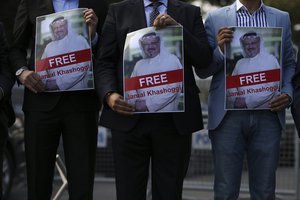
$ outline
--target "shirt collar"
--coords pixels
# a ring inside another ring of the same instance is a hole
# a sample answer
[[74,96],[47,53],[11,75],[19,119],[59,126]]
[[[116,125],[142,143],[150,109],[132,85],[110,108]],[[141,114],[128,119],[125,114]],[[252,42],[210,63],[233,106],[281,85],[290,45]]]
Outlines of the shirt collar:
[[[237,12],[242,9],[245,10],[249,11],[248,10],[240,1],[241,0],[237,0],[236,3],[236,10]],[[264,5],[262,0],[261,0],[261,4],[260,7],[255,11],[263,10],[263,5]]]
[[[144,8],[148,7],[152,2],[149,0],[144,0]],[[166,7],[167,7],[168,1],[169,0],[159,0],[159,2],[160,2]]]

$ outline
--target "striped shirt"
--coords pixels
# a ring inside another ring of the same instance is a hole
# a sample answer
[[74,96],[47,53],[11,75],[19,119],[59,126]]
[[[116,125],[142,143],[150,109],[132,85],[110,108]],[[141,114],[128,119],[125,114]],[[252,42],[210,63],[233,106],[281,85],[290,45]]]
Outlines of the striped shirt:
[[266,18],[266,14],[264,10],[263,3],[262,1],[261,4],[260,8],[251,14],[245,6],[238,0],[237,1],[237,9],[236,13],[237,19],[237,26],[242,27],[266,27],[268,26]]

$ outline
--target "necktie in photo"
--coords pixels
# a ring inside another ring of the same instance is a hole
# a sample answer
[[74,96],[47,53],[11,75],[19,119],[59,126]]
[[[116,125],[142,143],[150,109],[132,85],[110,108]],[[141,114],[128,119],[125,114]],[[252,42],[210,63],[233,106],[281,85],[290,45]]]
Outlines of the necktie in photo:
[[153,23],[156,17],[160,14],[158,10],[158,8],[162,3],[158,1],[156,2],[154,2],[149,5],[151,5],[153,9],[151,13],[150,14],[150,26],[153,26]]

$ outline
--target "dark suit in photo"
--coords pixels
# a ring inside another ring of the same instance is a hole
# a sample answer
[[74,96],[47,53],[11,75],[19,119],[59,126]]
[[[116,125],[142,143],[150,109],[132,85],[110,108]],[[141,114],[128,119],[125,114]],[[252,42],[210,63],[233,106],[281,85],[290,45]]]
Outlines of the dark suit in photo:
[[[68,188],[70,199],[79,200],[91,200],[93,197],[93,189],[98,123],[98,115],[101,104],[94,90],[82,91],[54,92],[38,92],[37,94],[25,87],[23,107],[25,118],[25,146],[27,170],[28,199],[33,200],[45,200],[50,199],[52,191],[52,186],[57,148],[61,137],[63,144],[68,183]],[[13,66],[15,72],[23,66],[27,66],[30,70],[34,71],[36,17],[43,15],[50,14],[55,12],[52,0],[22,0],[19,6],[15,22],[14,33],[14,42],[10,54],[10,60]],[[107,10],[107,6],[104,0],[79,0],[78,8],[92,8],[99,19],[96,33],[100,34]],[[27,50],[31,49],[31,56],[27,62]],[[95,54],[97,48],[93,48],[93,54]]]
[[122,115],[112,110],[108,105],[105,96],[113,92],[123,95],[123,49],[127,33],[132,32],[147,27],[145,8],[144,0],[127,0],[110,6],[101,37],[100,48],[95,68],[96,90],[100,97],[104,102],[104,106],[100,120],[100,124],[104,126],[112,129],[112,137],[116,176],[117,200],[132,200],[145,199],[150,161],[151,159],[152,195],[153,200],[161,199],[168,199],[177,200],[181,199],[183,179],[184,179],[188,166],[191,148],[191,133],[203,128],[199,91],[194,78],[192,65],[196,68],[204,68],[208,66],[211,60],[211,53],[203,25],[199,7],[193,6],[186,3],[175,0],[167,0],[166,13],[183,26],[184,54],[185,65],[184,70],[185,112],[179,113],[165,113]]
[[8,45],[6,40],[4,27],[2,23],[0,23],[0,198],[1,200],[2,192],[2,176],[3,150],[8,134],[8,127],[12,125],[14,123],[15,117],[11,102],[11,90],[15,82],[15,79],[13,73],[9,67],[8,58]]

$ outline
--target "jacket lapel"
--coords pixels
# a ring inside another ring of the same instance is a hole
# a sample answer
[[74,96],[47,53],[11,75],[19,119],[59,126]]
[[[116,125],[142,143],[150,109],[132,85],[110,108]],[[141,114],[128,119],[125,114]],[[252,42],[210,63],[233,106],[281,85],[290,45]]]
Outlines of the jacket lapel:
[[268,6],[264,6],[263,8],[265,9],[267,22],[268,23],[268,27],[276,27],[276,19],[275,15],[272,11]]
[[237,26],[236,11],[236,3],[232,4],[231,7],[230,5],[226,11],[227,26]]
[[46,0],[46,4],[48,5],[46,5],[49,12],[50,13],[54,13],[55,12],[54,9],[52,0]]
[[[133,20],[130,22],[132,25],[132,30],[129,31],[133,31],[147,27],[146,20],[145,12],[144,9],[144,5],[143,0],[131,0],[130,3],[131,9],[129,9],[130,14],[131,16],[130,20]],[[135,23],[132,23],[133,22]]]
[[175,0],[168,0],[168,4],[167,11],[168,15],[169,15],[176,21],[180,23],[182,23],[182,21],[180,19],[180,8],[179,3]]

